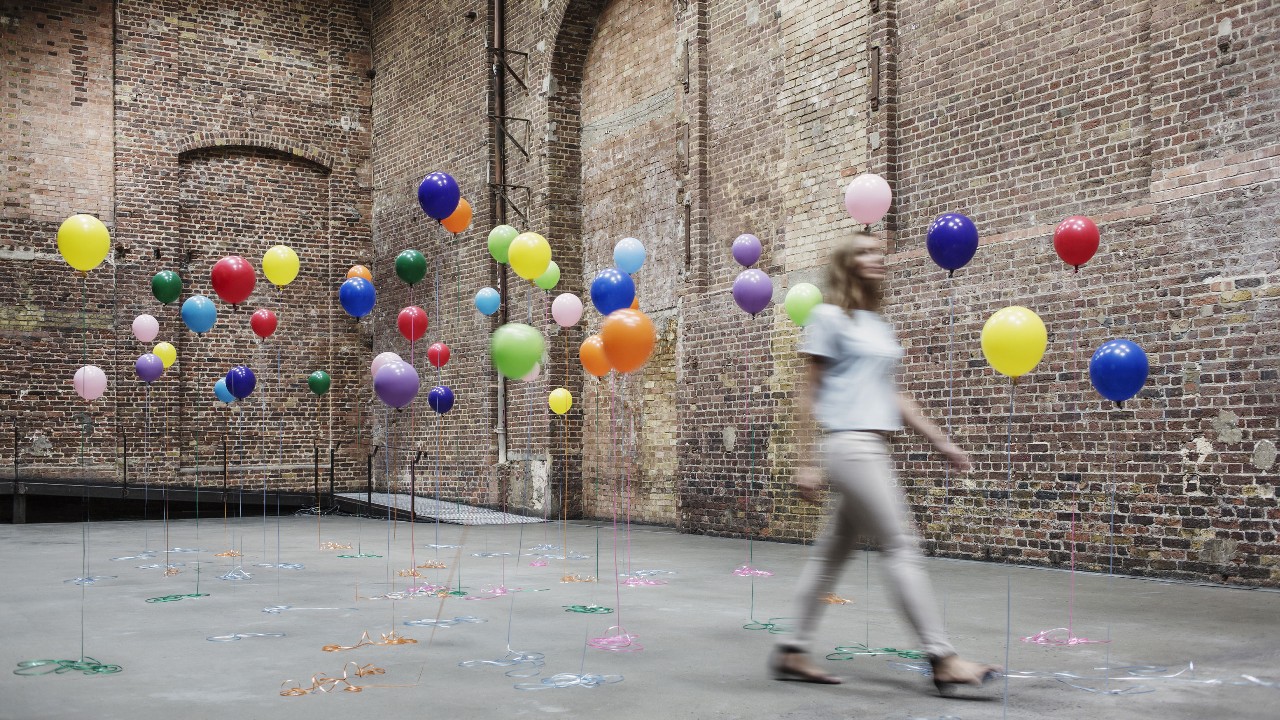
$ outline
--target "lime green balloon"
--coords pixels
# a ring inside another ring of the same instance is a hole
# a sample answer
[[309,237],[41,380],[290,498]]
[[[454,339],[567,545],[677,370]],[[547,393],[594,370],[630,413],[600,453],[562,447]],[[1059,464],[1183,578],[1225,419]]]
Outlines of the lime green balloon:
[[508,253],[511,243],[519,233],[514,227],[507,225],[500,225],[493,228],[488,235],[488,249],[491,255],[498,263],[505,264],[509,262]]
[[542,357],[544,350],[544,340],[540,332],[529,325],[518,323],[509,323],[497,329],[492,335],[490,353],[496,369],[505,377],[511,379],[520,379],[528,375]]
[[784,300],[784,309],[792,321],[799,326],[805,326],[809,319],[810,314],[815,307],[823,302],[821,291],[811,283],[798,283],[789,289]]
[[547,270],[534,280],[535,285],[540,288],[546,290],[551,290],[555,288],[560,278],[560,270],[557,264],[553,261],[549,262]]

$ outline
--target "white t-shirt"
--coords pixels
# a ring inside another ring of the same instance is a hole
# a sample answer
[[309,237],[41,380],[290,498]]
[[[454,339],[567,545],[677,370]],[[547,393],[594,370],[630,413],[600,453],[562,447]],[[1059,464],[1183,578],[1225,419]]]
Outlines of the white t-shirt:
[[813,310],[803,335],[800,352],[825,360],[820,385],[815,395],[814,413],[819,423],[829,432],[848,431],[898,431],[902,426],[895,377],[903,351],[890,325],[874,312],[859,310],[849,315],[836,305],[822,304]]

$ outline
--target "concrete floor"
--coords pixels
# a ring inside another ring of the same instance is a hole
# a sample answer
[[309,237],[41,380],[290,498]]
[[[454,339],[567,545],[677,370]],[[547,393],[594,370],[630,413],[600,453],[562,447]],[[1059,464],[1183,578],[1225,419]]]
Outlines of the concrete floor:
[[[569,604],[618,605],[613,583],[560,583],[564,561],[530,568],[530,558],[473,556],[561,542],[560,526],[439,527],[440,543],[465,543],[463,549],[430,550],[436,526],[418,523],[412,532],[419,564],[439,553],[451,569],[422,571],[428,581],[445,582],[461,552],[462,581],[473,593],[498,583],[527,590],[494,599],[357,600],[387,591],[388,575],[410,565],[410,526],[399,524],[388,556],[389,525],[383,521],[324,517],[318,539],[359,544],[384,558],[344,559],[318,548],[316,518],[283,518],[279,560],[306,564],[302,571],[261,568],[265,530],[261,518],[201,521],[172,523],[167,546],[204,549],[199,598],[149,605],[147,597],[193,592],[197,573],[189,564],[175,577],[135,566],[165,559],[110,560],[167,545],[159,522],[96,523],[89,532],[90,575],[115,576],[84,588],[85,652],[100,661],[122,665],[120,674],[20,676],[0,672],[0,718],[280,718],[376,718],[418,713],[440,717],[699,718],[1002,718],[1274,718],[1280,715],[1280,593],[1081,575],[1075,577],[1074,634],[1112,643],[1053,648],[1024,643],[1016,638],[1067,623],[1068,573],[944,560],[928,560],[954,642],[965,655],[997,662],[1005,660],[1006,582],[1012,586],[1012,670],[1116,678],[1070,680],[1081,688],[1147,690],[1137,695],[1093,692],[1047,677],[1010,679],[1006,707],[1000,683],[957,699],[938,699],[924,677],[896,658],[865,657],[823,664],[849,681],[844,686],[826,687],[770,681],[763,666],[774,635],[745,629],[754,584],[754,616],[760,620],[789,614],[791,589],[809,548],[756,542],[754,565],[777,573],[755,581],[730,574],[744,559],[745,543],[638,527],[631,535],[632,567],[674,572],[663,586],[621,588],[621,618],[643,646],[642,652],[616,653],[584,649],[584,638],[602,635],[620,616],[566,613]],[[5,611],[0,654],[10,671],[25,659],[79,657],[82,588],[62,581],[81,575],[82,524],[0,526],[0,605]],[[872,646],[912,647],[913,639],[891,607],[872,553],[852,561],[838,592],[853,603],[830,606],[822,628],[828,646],[869,641]],[[347,661],[384,667],[386,674],[355,679],[366,691],[281,697],[282,682],[292,679],[307,687],[316,673],[339,676]],[[459,661],[502,658],[509,634],[513,649],[545,654],[545,665],[534,678],[510,678],[499,666],[459,667]],[[521,691],[514,685],[584,668],[589,673],[623,675],[616,685]],[[597,528],[587,522],[568,526],[569,548],[593,557],[569,562],[569,572],[595,575]],[[354,645],[366,630],[375,638],[392,630],[420,642],[324,653],[326,644]],[[436,629],[403,626],[407,620],[467,615],[488,621]],[[612,529],[600,529],[603,575],[612,576]],[[276,519],[266,525],[266,560],[276,561]],[[206,637],[256,632],[286,634],[212,643]],[[235,563],[254,575],[251,580],[219,580]],[[1160,666],[1163,670],[1120,671],[1097,670],[1105,666]],[[243,559],[213,557],[232,545],[243,549]],[[191,563],[197,555],[174,553],[169,561]],[[300,608],[272,614],[262,610],[278,604]]]

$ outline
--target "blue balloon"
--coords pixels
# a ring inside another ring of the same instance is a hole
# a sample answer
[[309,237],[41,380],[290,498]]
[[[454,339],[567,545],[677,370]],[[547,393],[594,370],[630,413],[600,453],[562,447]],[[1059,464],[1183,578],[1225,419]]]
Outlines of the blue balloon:
[[615,268],[608,268],[599,272],[592,282],[590,292],[592,303],[601,314],[606,316],[617,310],[630,307],[635,298],[635,283],[629,275]]
[[256,378],[251,369],[243,365],[232,367],[225,377],[226,386],[230,393],[237,399],[244,399],[252,393],[256,385]]
[[198,334],[203,334],[213,328],[217,318],[217,308],[209,298],[201,295],[197,295],[188,298],[181,307],[181,317],[190,330]]
[[1147,356],[1140,346],[1128,339],[1113,339],[1100,346],[1095,352],[1090,360],[1089,371],[1091,381],[1096,390],[1104,397],[1118,403],[1133,397],[1142,389],[1149,372],[1149,362]]
[[372,283],[363,278],[353,277],[347,279],[341,286],[339,292],[339,300],[344,310],[353,317],[361,318],[369,314],[375,305],[376,297],[376,292]]
[[927,249],[934,262],[951,273],[967,264],[973,257],[979,245],[978,229],[970,219],[960,213],[947,213],[937,217],[930,225],[927,232]]
[[215,395],[219,401],[229,404],[237,399],[231,392],[227,385],[226,377],[217,380],[214,386],[214,391]]
[[452,390],[446,386],[435,386],[429,391],[428,402],[432,410],[440,414],[448,413],[453,407],[455,398]]
[[615,245],[613,256],[617,268],[628,274],[636,273],[642,266],[646,258],[646,251],[641,241],[635,238],[624,238]]
[[479,290],[476,294],[474,302],[478,311],[487,316],[491,316],[499,309],[501,302],[500,294],[494,289],[490,287],[486,287]]
[[418,191],[418,201],[424,213],[436,220],[442,220],[450,216],[457,208],[461,198],[460,190],[456,181],[448,174],[437,171],[426,176],[419,186]]

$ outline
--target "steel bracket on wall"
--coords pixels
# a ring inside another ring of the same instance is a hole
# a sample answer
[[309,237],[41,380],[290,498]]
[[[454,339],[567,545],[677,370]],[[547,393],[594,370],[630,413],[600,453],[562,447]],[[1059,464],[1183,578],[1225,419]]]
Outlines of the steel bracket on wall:
[[[531,191],[529,186],[490,182],[489,185],[491,194],[502,201],[504,206],[518,216],[527,224],[528,216],[524,209],[531,203]],[[524,191],[524,206],[519,205],[511,196],[514,191]]]
[[[527,92],[529,88],[527,81],[529,62],[529,53],[501,48],[489,48],[489,54],[494,57],[495,73],[505,72]],[[522,67],[517,71],[509,57],[514,56],[522,61]]]
[[[501,115],[489,115],[491,119],[495,120],[499,129],[506,138],[511,141],[524,157],[529,158],[528,148],[530,140],[531,130],[531,119]],[[508,123],[523,123],[524,128],[523,137],[523,141],[517,137],[508,126]]]

